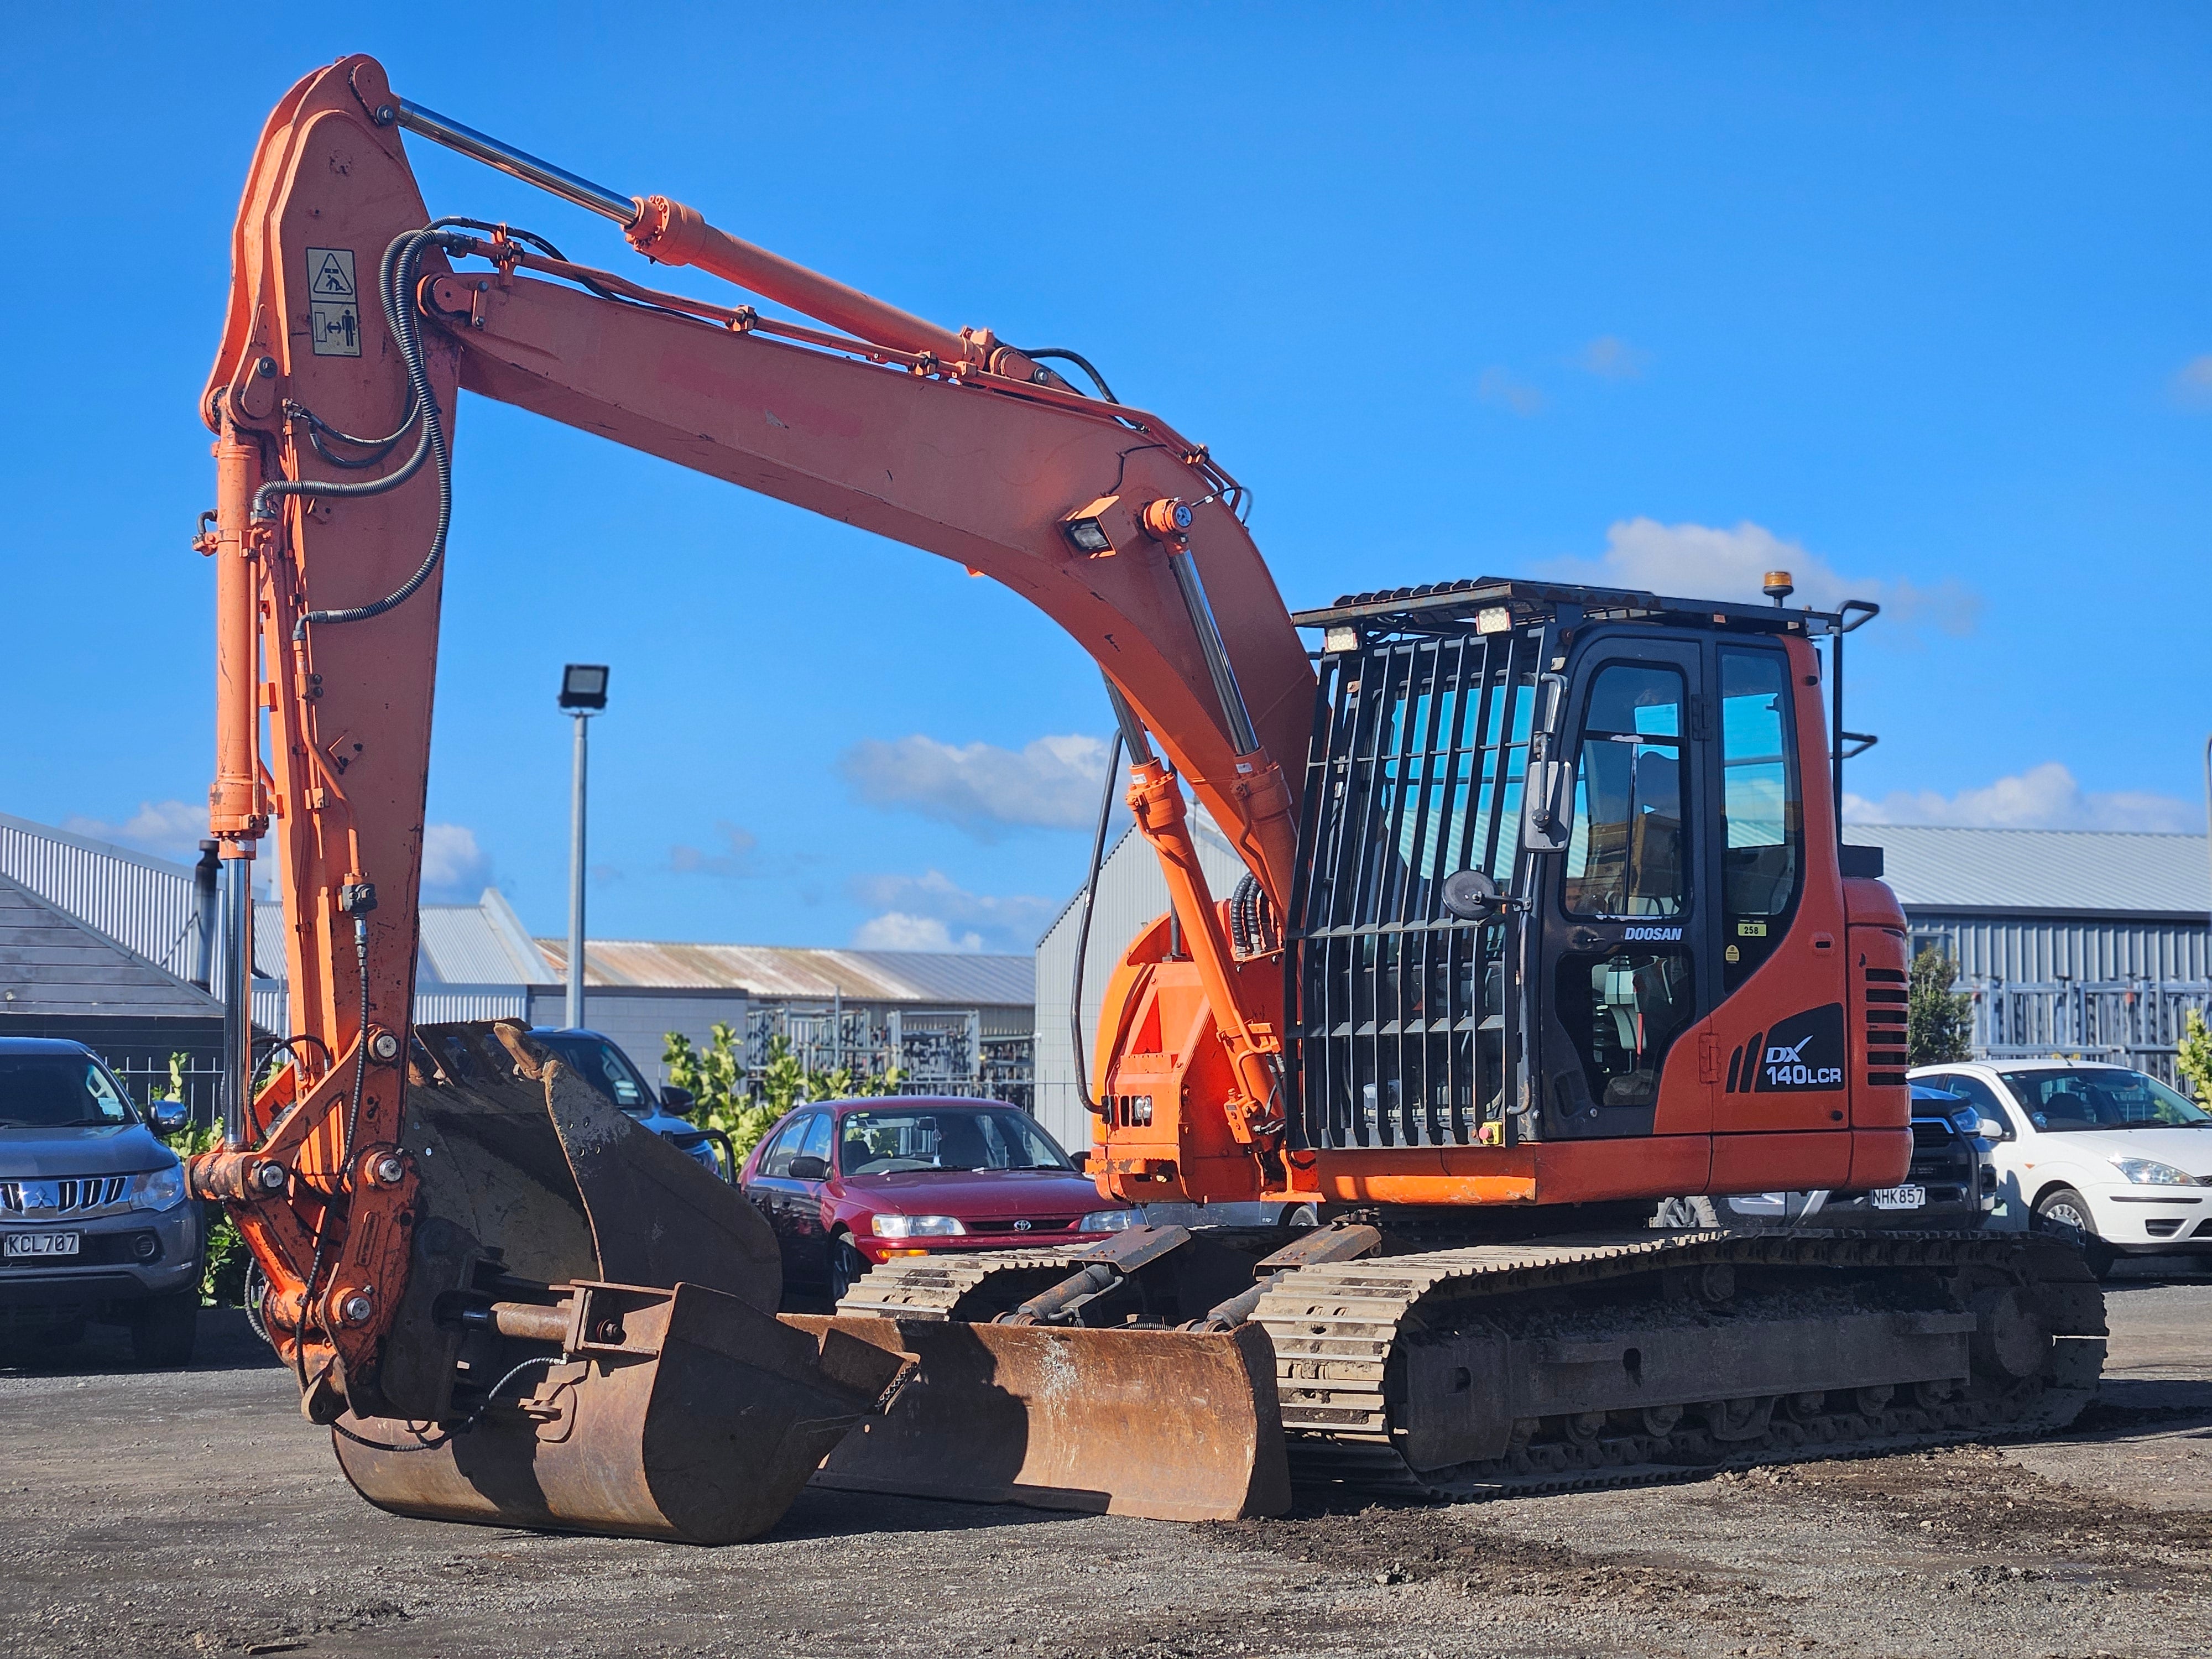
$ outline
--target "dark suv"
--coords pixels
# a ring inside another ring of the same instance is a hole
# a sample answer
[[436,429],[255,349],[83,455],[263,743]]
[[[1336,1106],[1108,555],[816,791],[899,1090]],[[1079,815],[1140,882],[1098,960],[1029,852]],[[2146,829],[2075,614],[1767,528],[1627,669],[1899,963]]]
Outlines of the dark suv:
[[1911,1159],[1905,1183],[1896,1188],[1849,1193],[1769,1192],[1663,1200],[1653,1224],[1662,1227],[1775,1226],[1972,1230],[1984,1226],[1994,1205],[1997,1183],[1990,1164],[1991,1143],[1978,1135],[1979,1109],[1964,1097],[1917,1080],[1911,1086]]
[[157,1137],[185,1127],[185,1107],[160,1102],[143,1116],[100,1059],[80,1043],[58,1040],[0,1036],[0,1330],[64,1344],[77,1340],[88,1322],[127,1325],[140,1364],[182,1366],[192,1357],[205,1241],[198,1206],[188,1200],[180,1159]]

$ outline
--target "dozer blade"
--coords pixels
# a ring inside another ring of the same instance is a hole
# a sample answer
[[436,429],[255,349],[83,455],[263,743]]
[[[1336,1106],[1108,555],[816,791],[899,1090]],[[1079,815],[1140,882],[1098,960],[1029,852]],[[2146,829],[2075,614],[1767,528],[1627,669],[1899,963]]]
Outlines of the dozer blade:
[[421,1181],[410,1282],[374,1376],[348,1378],[349,1412],[333,1425],[340,1464],[362,1496],[386,1510],[433,1518],[720,1543],[752,1537],[775,1523],[825,1454],[878,1406],[905,1362],[880,1346],[793,1328],[776,1320],[781,1264],[773,1233],[741,1194],[629,1119],[532,1043],[519,1025],[502,1024],[417,1027],[421,1048],[410,1069],[404,1131]]
[[1255,1324],[1222,1333],[986,1324],[848,1316],[786,1316],[786,1322],[824,1337],[842,1333],[918,1362],[884,1416],[863,1424],[828,1456],[816,1484],[848,1489],[1188,1521],[1231,1519],[1283,1513],[1291,1499],[1270,1340]]

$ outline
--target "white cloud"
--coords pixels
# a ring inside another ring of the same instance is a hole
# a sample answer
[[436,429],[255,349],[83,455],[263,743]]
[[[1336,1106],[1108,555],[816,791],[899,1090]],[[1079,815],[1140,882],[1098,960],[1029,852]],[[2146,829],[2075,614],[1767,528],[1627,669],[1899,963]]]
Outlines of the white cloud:
[[1996,828],[2173,832],[2196,832],[2203,828],[2203,814],[2192,805],[2174,798],[2142,792],[2092,793],[2084,791],[2066,765],[2048,761],[2021,773],[1948,797],[1936,791],[1894,792],[1875,801],[1846,793],[1843,814],[1848,822],[1868,824],[1925,824]]
[[905,808],[960,827],[988,842],[1008,827],[1077,828],[1093,821],[1109,750],[1104,740],[1086,735],[1048,736],[1033,740],[1017,751],[980,742],[959,746],[916,734],[891,742],[868,739],[853,745],[840,757],[839,769],[861,800],[874,806]]
[[422,899],[432,902],[475,902],[493,880],[492,861],[480,848],[471,830],[451,823],[428,823],[423,828]]
[[210,836],[207,805],[170,799],[159,802],[142,802],[136,814],[119,824],[85,817],[70,817],[60,827],[74,833],[123,845],[159,856],[191,863],[198,858],[198,842]]
[[677,873],[700,874],[728,878],[745,878],[761,874],[752,856],[757,847],[757,838],[742,827],[726,821],[718,821],[715,827],[725,850],[714,854],[687,844],[672,844],[669,855],[669,867]]
[[2177,401],[2191,408],[2212,408],[2212,352],[2194,357],[2174,374],[2170,388]]
[[853,945],[860,948],[976,951],[988,949],[1020,952],[1030,951],[1054,908],[1051,901],[1031,895],[995,896],[975,894],[960,887],[941,872],[933,869],[919,877],[884,874],[856,877],[848,884],[853,897],[878,912],[854,932]]
[[981,935],[971,929],[954,938],[944,920],[893,911],[873,917],[856,929],[850,942],[857,949],[975,953],[983,949]]
[[1652,362],[1652,353],[1632,345],[1619,337],[1606,334],[1589,341],[1576,356],[1575,365],[1587,373],[1601,379],[1623,380],[1639,378]]
[[1547,562],[1543,573],[1570,580],[1648,590],[1672,597],[1761,600],[1764,574],[1778,568],[1790,572],[1796,591],[1791,603],[1831,611],[1845,598],[1863,599],[1881,605],[1886,623],[1928,622],[1946,633],[1960,635],[1972,631],[1982,602],[1978,595],[1948,578],[1933,586],[1844,575],[1806,548],[1747,520],[1730,530],[1693,524],[1663,525],[1648,517],[1612,524],[1605,552],[1596,559],[1567,558]]
[[1493,366],[1485,368],[1477,382],[1476,395],[1480,400],[1504,407],[1518,416],[1528,417],[1540,412],[1547,403],[1542,390],[1534,385],[1516,380],[1503,367]]

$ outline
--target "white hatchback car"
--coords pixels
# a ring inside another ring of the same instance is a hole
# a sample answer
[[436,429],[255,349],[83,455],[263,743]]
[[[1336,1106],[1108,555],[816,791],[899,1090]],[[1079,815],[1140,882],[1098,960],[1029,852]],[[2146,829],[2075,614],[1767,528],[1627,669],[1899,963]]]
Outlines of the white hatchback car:
[[2142,1072],[2114,1065],[2048,1060],[1949,1064],[1914,1068],[1910,1075],[1966,1097],[1982,1109],[2005,1213],[1999,1224],[2066,1229],[2081,1236],[2088,1264],[2101,1279],[2121,1255],[2212,1254],[2212,1113]]

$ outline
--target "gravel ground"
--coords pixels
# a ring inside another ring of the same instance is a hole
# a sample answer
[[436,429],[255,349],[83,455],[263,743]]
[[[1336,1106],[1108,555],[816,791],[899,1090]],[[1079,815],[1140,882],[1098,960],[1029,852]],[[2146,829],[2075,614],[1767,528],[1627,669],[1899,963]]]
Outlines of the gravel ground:
[[1092,1659],[1093,1656],[1571,1655],[2197,1655],[2212,1625],[2212,1275],[2130,1268],[2110,1286],[2114,1354],[2103,1400],[2075,1432],[2047,1443],[1803,1465],[1664,1487],[1442,1509],[1370,1510],[1200,1527],[810,1492],[767,1540],[721,1550],[398,1521],[368,1509],[343,1484],[323,1437],[298,1419],[292,1382],[231,1316],[208,1316],[203,1363],[186,1374],[132,1373],[122,1343],[100,1334],[65,1358],[0,1354],[0,1651],[9,1654],[750,1655],[960,1654],[982,1659]]

